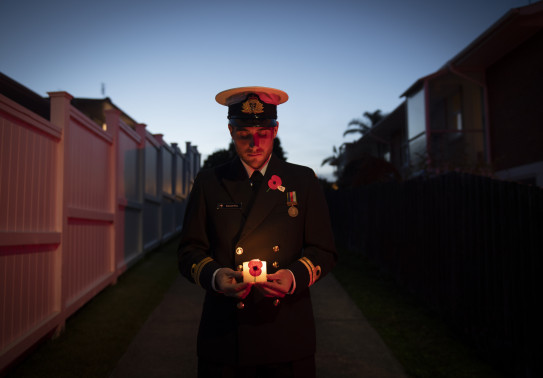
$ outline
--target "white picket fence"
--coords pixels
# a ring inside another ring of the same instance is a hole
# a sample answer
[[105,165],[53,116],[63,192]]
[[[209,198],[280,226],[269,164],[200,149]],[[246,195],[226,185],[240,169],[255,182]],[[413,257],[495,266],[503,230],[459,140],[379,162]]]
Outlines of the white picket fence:
[[42,338],[63,327],[67,318],[103,289],[116,281],[117,277],[147,252],[172,238],[180,231],[186,198],[200,165],[200,156],[196,147],[187,142],[184,154],[176,144],[167,145],[160,135],[151,135],[143,124],[129,125],[123,121],[122,112],[115,107],[105,111],[105,125],[99,125],[71,105],[72,96],[65,92],[49,93],[50,107],[50,121],[0,94],[0,372]]

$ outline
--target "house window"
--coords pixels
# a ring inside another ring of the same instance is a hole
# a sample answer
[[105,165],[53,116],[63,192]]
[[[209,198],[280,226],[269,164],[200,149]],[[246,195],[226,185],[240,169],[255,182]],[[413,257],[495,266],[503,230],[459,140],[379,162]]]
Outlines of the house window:
[[383,158],[385,161],[390,162],[391,162],[391,155],[390,151],[388,151],[384,153]]
[[460,89],[458,89],[447,96],[441,98],[430,106],[431,131],[450,132],[459,132],[463,131],[462,102]]
[[426,120],[425,91],[424,88],[407,98],[407,118],[408,140],[406,155],[408,156],[407,161],[410,167],[416,171],[422,170],[426,163],[427,158],[426,155]]
[[447,99],[447,105],[446,107],[448,116],[447,119],[447,129],[454,131],[463,131],[462,121],[461,94],[459,89],[452,96]]
[[404,168],[408,168],[410,164],[409,155],[409,145],[407,142],[403,142],[401,148],[401,155],[402,167]]
[[462,131],[463,127],[462,126],[462,116],[461,112],[458,112],[456,115],[456,126],[457,130]]
[[422,89],[416,93],[412,95],[407,97],[407,120],[408,136],[408,140],[411,140],[426,132],[425,111],[425,100],[424,89]]

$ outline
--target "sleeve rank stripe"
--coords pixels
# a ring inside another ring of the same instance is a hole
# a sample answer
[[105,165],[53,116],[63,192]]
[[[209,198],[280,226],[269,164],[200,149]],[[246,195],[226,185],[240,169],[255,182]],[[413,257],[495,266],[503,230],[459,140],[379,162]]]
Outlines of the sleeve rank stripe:
[[312,285],[315,281],[314,273],[315,269],[313,265],[309,259],[305,257],[303,257],[299,259],[306,267],[308,270],[309,275],[310,279],[309,282],[308,287]]
[[204,266],[208,263],[212,261],[212,257],[206,257],[197,264],[198,265],[193,266],[192,275],[193,278],[196,284],[201,285],[199,281],[199,277],[202,270]]
[[210,257],[205,257],[198,265],[196,271],[196,277],[195,282],[199,285],[201,286],[200,279],[199,280],[201,272],[206,264],[212,261],[212,258]]
[[311,269],[311,281],[309,286],[313,285],[315,282],[317,278],[315,275],[315,267],[312,263],[308,258],[304,257],[306,260]]
[[308,286],[310,286],[314,284],[320,277],[322,271],[320,266],[315,267],[311,261],[307,258],[303,257],[299,259],[305,265],[308,270],[310,277],[310,281]]

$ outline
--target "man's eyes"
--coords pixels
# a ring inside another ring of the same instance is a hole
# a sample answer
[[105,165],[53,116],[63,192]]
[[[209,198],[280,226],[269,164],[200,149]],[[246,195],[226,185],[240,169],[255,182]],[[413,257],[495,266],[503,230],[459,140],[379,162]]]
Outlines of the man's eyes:
[[[254,134],[261,138],[266,138],[270,137],[271,133],[269,131],[265,130],[266,131],[261,131]],[[252,138],[253,134],[249,133],[238,132],[237,134],[238,138],[243,139],[247,139]]]

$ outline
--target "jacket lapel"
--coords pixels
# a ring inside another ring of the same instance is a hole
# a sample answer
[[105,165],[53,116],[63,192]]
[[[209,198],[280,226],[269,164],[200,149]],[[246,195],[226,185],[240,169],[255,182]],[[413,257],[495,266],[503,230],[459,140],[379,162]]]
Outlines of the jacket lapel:
[[245,213],[252,194],[248,177],[246,171],[238,157],[229,164],[224,167],[224,171],[218,174],[221,176],[221,182],[224,188],[234,203],[241,203],[243,213]]
[[277,175],[281,178],[281,161],[272,155],[272,156],[262,183],[260,187],[242,231],[240,235],[240,241],[260,225],[272,210],[281,202],[285,202],[285,194],[278,190],[269,190],[268,183],[272,175]]

